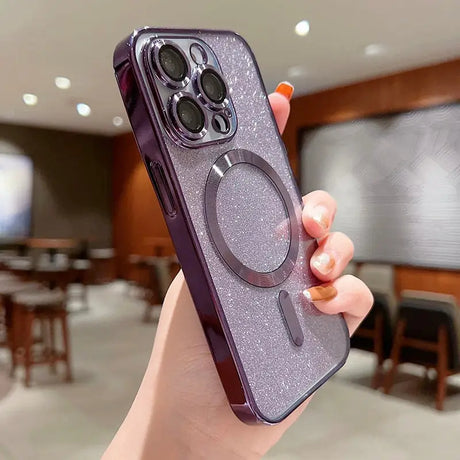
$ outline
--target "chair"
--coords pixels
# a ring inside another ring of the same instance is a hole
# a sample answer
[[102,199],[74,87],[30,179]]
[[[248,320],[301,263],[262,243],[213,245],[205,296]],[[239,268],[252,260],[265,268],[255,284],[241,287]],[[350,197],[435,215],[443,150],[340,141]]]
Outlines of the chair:
[[[32,273],[33,278],[45,284],[51,289],[58,287],[67,293],[68,300],[78,298],[82,303],[82,310],[88,309],[87,289],[88,273],[91,267],[91,261],[84,259],[70,260],[67,254],[61,253],[55,253],[52,258],[48,253],[43,253],[39,257]],[[78,291],[68,291],[68,284],[80,284],[82,288]]]
[[358,271],[358,265],[356,262],[352,261],[350,261],[345,268],[342,273],[342,275],[352,275],[356,276],[356,275]]
[[70,284],[78,284],[81,288],[79,294],[75,295],[74,291],[71,292],[67,291],[68,299],[77,297],[81,300],[82,304],[81,310],[86,310],[89,308],[88,297],[88,288],[87,290],[89,273],[91,268],[91,264],[90,260],[84,259],[76,259],[71,262]]
[[7,272],[0,272],[0,283],[10,282],[15,281],[19,280],[18,279],[14,274]]
[[389,303],[389,307],[392,314],[394,313],[397,302],[395,292],[395,281],[394,268],[392,265],[382,264],[377,264],[363,263],[357,271],[357,277],[365,283],[373,293],[380,293],[386,295]]
[[102,248],[98,249],[92,249],[89,251],[89,255],[92,267],[92,282],[97,283],[104,283],[112,281],[115,277],[115,250],[112,248]]
[[383,381],[384,371],[383,367],[385,360],[389,358],[392,344],[393,327],[396,305],[396,298],[394,292],[394,271],[393,266],[381,264],[362,264],[359,269],[357,267],[357,276],[369,287],[373,294],[374,298],[374,303],[372,308],[351,339],[351,346],[360,349],[367,351],[373,351],[376,355],[377,361],[375,370],[371,384],[373,388],[378,388]]
[[7,261],[5,265],[8,271],[21,279],[26,281],[30,280],[33,268],[33,261],[31,257],[25,256],[18,256]]
[[387,295],[379,293],[374,293],[374,303],[372,309],[351,338],[351,347],[375,353],[377,360],[376,366],[372,380],[371,386],[376,389],[381,385],[384,373],[383,367],[385,360],[390,357],[392,342],[392,321]]
[[5,250],[1,250],[0,253],[0,270],[6,270],[7,268],[7,263],[18,256],[16,252],[16,251]]
[[399,364],[407,362],[423,365],[428,369],[433,368],[437,369],[437,382],[436,407],[439,411],[443,409],[446,390],[446,377],[460,372],[460,313],[454,297],[441,294],[417,291],[403,291],[400,304],[395,336],[391,354],[392,366],[385,379],[384,391],[386,395],[390,393]]
[[146,288],[147,288],[149,281],[149,273],[148,275],[149,268],[146,261],[147,257],[142,255],[136,254],[131,254],[128,256],[129,272],[127,279],[127,295],[137,297],[141,290],[143,295]]
[[31,275],[34,279],[46,285],[50,289],[54,289],[58,287],[64,290],[66,290],[71,278],[71,267],[67,255],[58,253],[51,259],[48,254],[41,254],[34,267]]
[[[55,372],[57,362],[61,361],[65,363],[66,369],[66,381],[72,381],[70,358],[70,344],[67,320],[67,311],[65,307],[66,294],[60,289],[51,290],[43,289],[35,291],[20,293],[13,296],[14,325],[12,363],[12,375],[18,364],[22,363],[25,368],[25,386],[30,387],[32,367],[36,365],[48,364],[51,371]],[[47,331],[43,338],[41,353],[34,349],[34,324],[37,320],[45,326]],[[63,347],[62,351],[57,351],[55,339],[55,322],[61,323],[61,328]]]

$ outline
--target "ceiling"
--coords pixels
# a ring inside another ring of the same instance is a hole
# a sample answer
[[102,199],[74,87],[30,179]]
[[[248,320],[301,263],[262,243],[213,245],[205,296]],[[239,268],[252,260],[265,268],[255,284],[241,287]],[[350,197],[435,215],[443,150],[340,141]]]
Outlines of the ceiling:
[[[0,59],[2,71],[0,90],[0,122],[44,126],[77,131],[110,134],[122,132],[129,129],[112,72],[112,53],[116,43],[137,27],[148,25],[158,26],[232,29],[244,36],[255,52],[268,90],[273,90],[279,80],[290,80],[296,86],[296,94],[302,94],[358,80],[451,59],[460,55],[460,2],[456,0],[406,0],[402,2],[366,0],[323,0],[319,1],[291,0],[173,1],[145,0],[128,1],[112,0],[0,0]],[[300,37],[294,33],[295,23],[307,18],[311,27],[308,36]],[[60,90],[53,84],[56,75],[71,78],[72,85],[69,90]],[[366,56],[363,49],[370,44],[383,44],[385,50],[382,55]],[[78,115],[74,106],[79,102],[89,103],[93,112],[86,119]],[[37,106],[29,107],[22,102],[22,93],[34,93],[39,97]],[[116,128],[112,123],[112,118],[119,115],[125,119],[124,126]]]

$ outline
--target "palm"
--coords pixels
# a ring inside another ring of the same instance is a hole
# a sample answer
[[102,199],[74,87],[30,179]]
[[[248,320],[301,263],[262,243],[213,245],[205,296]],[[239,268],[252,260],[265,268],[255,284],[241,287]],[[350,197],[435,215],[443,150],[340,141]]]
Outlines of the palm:
[[174,394],[173,402],[187,422],[197,427],[208,427],[212,436],[227,435],[231,434],[230,438],[239,439],[241,443],[250,442],[252,446],[259,444],[256,438],[260,436],[260,444],[265,449],[275,443],[286,429],[300,415],[300,411],[277,426],[247,425],[238,420],[231,409],[221,383],[189,291],[181,271],[172,283],[165,300],[152,356],[152,360],[159,368],[160,381],[163,389],[160,394]]

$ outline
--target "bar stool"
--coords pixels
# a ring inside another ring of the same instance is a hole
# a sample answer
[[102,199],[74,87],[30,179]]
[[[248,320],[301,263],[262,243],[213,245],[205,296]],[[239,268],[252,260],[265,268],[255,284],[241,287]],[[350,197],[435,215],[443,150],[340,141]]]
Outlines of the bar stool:
[[[14,310],[15,316],[14,323],[15,331],[14,335],[12,373],[18,364],[22,363],[25,368],[25,386],[30,387],[31,370],[34,365],[49,364],[51,372],[55,372],[57,362],[64,361],[66,368],[66,381],[70,382],[72,378],[70,359],[70,343],[67,320],[67,311],[65,307],[66,295],[61,289],[19,293],[13,297]],[[45,335],[42,352],[38,355],[33,348],[34,344],[33,327],[36,321],[47,325],[49,333]],[[54,322],[59,322],[61,326],[63,351],[56,350]],[[22,333],[16,333],[17,329],[22,329]]]
[[0,305],[2,312],[2,326],[4,339],[2,344],[7,346],[13,355],[14,331],[14,314],[13,309],[12,296],[18,293],[27,291],[40,289],[42,286],[36,282],[24,282],[16,279],[4,280],[0,283]]

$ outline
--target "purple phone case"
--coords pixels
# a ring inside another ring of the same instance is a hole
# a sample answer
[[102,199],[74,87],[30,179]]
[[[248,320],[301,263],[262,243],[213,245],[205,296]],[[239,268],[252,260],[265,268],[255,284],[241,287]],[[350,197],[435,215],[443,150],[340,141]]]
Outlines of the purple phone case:
[[[309,269],[309,260],[316,247],[315,241],[306,235],[301,222],[301,198],[294,180],[255,59],[247,43],[235,33],[224,31],[159,29],[146,28],[135,32],[117,46],[114,55],[114,67],[121,93],[141,154],[161,202],[164,215],[219,374],[231,406],[238,417],[247,423],[278,423],[287,416],[344,364],[349,350],[348,330],[342,315],[323,315],[301,294],[303,289],[318,283]],[[238,130],[229,141],[193,149],[177,144],[166,131],[147,76],[142,57],[143,46],[151,37],[176,38],[191,37],[210,46],[217,57],[224,77],[228,84],[238,120]],[[212,185],[212,170],[226,160],[226,175],[219,170],[218,180]],[[252,266],[247,275],[238,272],[231,259],[232,254],[237,256],[241,267]],[[288,207],[279,204],[276,193],[290,198]],[[163,180],[155,180],[151,165],[160,168]],[[273,227],[280,235],[265,235],[264,229]],[[292,267],[279,261],[292,255]],[[286,244],[286,226],[292,233]],[[256,271],[260,276],[251,277]]]

